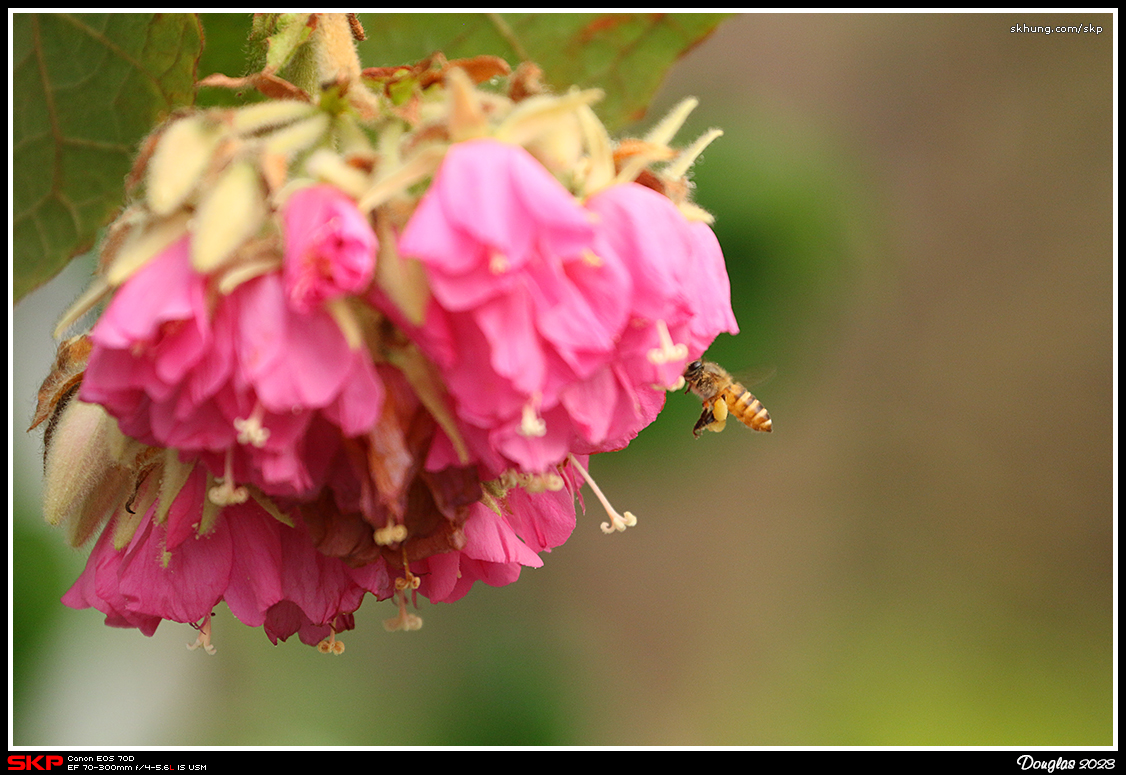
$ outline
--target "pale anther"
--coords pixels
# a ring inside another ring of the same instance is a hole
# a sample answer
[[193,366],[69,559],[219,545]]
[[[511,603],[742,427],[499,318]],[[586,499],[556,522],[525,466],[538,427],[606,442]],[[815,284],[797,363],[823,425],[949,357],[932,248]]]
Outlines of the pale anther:
[[397,592],[395,596],[398,604],[399,612],[396,617],[384,620],[383,624],[386,631],[411,631],[420,629],[423,623],[421,617],[406,611],[406,597],[404,592]]
[[378,545],[385,546],[404,541],[408,537],[408,532],[406,526],[401,524],[391,524],[374,531],[374,540]]
[[519,430],[520,434],[527,437],[543,437],[546,433],[546,424],[542,418],[538,416],[534,407],[529,403],[523,407],[521,423]]
[[208,654],[213,656],[216,652],[216,647],[210,642],[211,636],[211,615],[207,614],[200,625],[193,625],[198,629],[199,633],[196,641],[191,644],[187,644],[187,650],[192,651],[202,648]]
[[237,439],[240,444],[249,444],[257,448],[264,447],[270,435],[270,431],[262,425],[262,417],[264,410],[259,403],[248,418],[235,418],[233,425],[238,434]]
[[687,358],[688,350],[686,345],[674,343],[664,321],[659,319],[656,324],[660,347],[649,350],[648,355],[649,361],[655,365],[659,365]]

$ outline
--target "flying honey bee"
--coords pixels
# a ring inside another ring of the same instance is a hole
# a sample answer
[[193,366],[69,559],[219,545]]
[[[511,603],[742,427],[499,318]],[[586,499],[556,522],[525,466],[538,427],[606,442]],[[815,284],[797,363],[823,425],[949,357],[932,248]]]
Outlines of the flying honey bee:
[[772,432],[772,421],[766,409],[743,385],[739,383],[724,369],[715,363],[698,359],[688,365],[683,375],[687,386],[686,393],[690,391],[703,400],[703,412],[693,428],[693,435],[698,439],[704,429],[719,432],[724,430],[729,413],[753,431]]

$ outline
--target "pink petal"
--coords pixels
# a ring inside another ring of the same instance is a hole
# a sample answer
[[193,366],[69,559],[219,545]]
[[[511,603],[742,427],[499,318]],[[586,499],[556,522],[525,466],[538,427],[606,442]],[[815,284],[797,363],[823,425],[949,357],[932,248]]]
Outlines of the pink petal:
[[576,518],[573,495],[567,490],[556,492],[529,493],[519,487],[508,492],[508,502],[511,512],[509,519],[515,531],[533,552],[548,551],[565,543],[575,528]]
[[224,518],[229,519],[230,532],[235,550],[230,579],[224,598],[235,617],[248,626],[261,626],[265,623],[269,610],[282,599],[282,576],[285,572],[279,533],[282,526],[255,506],[244,504],[224,509]]
[[177,550],[164,554],[165,531],[162,527],[152,526],[145,528],[141,545],[128,549],[121,564],[116,582],[131,611],[183,623],[199,621],[220,601],[229,581],[232,558],[231,540],[224,523],[221,519],[213,532],[196,540],[185,542]]
[[499,563],[517,563],[530,567],[541,567],[543,563],[541,558],[523,543],[505,520],[486,507],[476,504],[471,509],[471,515],[465,524],[464,530],[467,541],[462,553],[471,558]]
[[190,319],[194,313],[193,290],[203,281],[191,268],[188,237],[185,236],[139,270],[119,289],[92,332],[91,337],[95,343],[104,347],[126,349],[139,342],[150,342],[156,338],[160,324],[167,321]]

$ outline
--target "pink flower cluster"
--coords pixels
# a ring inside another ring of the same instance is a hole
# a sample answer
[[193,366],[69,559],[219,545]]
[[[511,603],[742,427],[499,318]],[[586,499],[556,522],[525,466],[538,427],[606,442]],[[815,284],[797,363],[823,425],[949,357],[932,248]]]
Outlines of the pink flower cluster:
[[80,396],[83,401],[100,404],[119,421],[122,432],[140,442],[201,456],[216,473],[278,495],[299,496],[319,488],[341,438],[363,434],[380,415],[384,389],[368,352],[350,344],[322,302],[365,289],[372,276],[377,238],[348,197],[325,185],[295,192],[284,211],[287,241],[282,269],[243,282],[227,295],[216,291],[214,279],[193,270],[187,235],[148,263],[120,288],[90,335],[94,342]]
[[[151,447],[173,449],[192,472],[179,492],[150,499],[138,518],[126,504],[104,529],[82,576],[63,600],[73,607],[97,607],[111,624],[153,632],[162,619],[209,625],[211,609],[222,599],[242,623],[263,627],[273,641],[297,634],[307,643],[332,642],[369,591],[381,600],[397,594],[401,610],[411,589],[435,601],[456,601],[477,581],[506,585],[571,534],[585,455],[621,448],[655,417],[685,368],[721,331],[737,332],[722,253],[708,226],[688,221],[667,197],[636,183],[615,184],[580,202],[524,149],[490,139],[453,144],[398,240],[398,253],[422,262],[431,298],[421,325],[411,325],[374,282],[377,241],[371,222],[343,192],[326,185],[300,189],[280,209],[285,255],[228,287],[221,272],[202,273],[193,266],[190,234],[154,257],[119,288],[96,326],[79,398],[104,407],[125,435]],[[392,322],[435,365],[456,426],[437,421],[412,378],[392,365],[371,339]],[[120,526],[137,522],[121,549]],[[141,472],[130,505],[147,486]]]
[[325,556],[314,548],[307,529],[299,520],[291,527],[279,522],[254,501],[227,506],[207,535],[197,535],[205,494],[205,471],[196,465],[162,521],[155,520],[156,503],[148,510],[125,549],[114,549],[115,522],[111,522],[102,533],[78,582],[63,596],[63,603],[74,608],[93,607],[105,614],[107,625],[122,627],[134,627],[151,636],[162,620],[190,623],[207,622],[215,605],[224,600],[236,618],[247,626],[262,627],[274,643],[297,633],[302,641],[312,646],[337,633],[353,628],[352,615],[368,591],[384,600],[393,594],[393,586],[386,563],[378,562],[354,569],[339,559]]

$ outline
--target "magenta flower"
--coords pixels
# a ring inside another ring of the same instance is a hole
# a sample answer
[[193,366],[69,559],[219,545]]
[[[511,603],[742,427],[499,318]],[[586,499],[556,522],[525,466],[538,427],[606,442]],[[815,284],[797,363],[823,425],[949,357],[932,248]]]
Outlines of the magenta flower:
[[283,272],[287,297],[295,311],[307,312],[318,307],[327,300],[347,294],[360,294],[372,279],[377,240],[369,224],[350,199],[331,186],[318,185],[298,190],[289,198],[282,210],[285,223],[286,247]]
[[589,446],[577,445],[575,451],[598,452],[621,448],[656,417],[664,403],[664,391],[653,388],[674,388],[678,383],[687,363],[703,354],[720,332],[737,333],[738,329],[731,306],[729,281],[719,244],[707,224],[687,221],[667,198],[642,185],[627,183],[609,188],[591,197],[586,206],[599,217],[595,250],[605,261],[623,264],[630,278],[629,322],[620,333],[611,367],[613,400],[605,402],[616,407],[601,437],[586,436]]
[[[633,353],[629,360],[635,384],[673,385],[683,372],[686,363],[702,354],[720,332],[737,333],[738,329],[731,307],[730,289],[723,257],[715,236],[705,223],[689,223],[668,199],[645,186],[629,183],[606,189],[592,197],[587,206],[599,216],[598,249],[601,255],[618,260],[629,269],[633,292],[630,301],[632,340],[618,349]],[[645,358],[634,357],[643,350]]]
[[592,375],[612,357],[616,338],[626,319],[629,284],[621,265],[604,263],[591,252],[595,228],[589,215],[557,181],[523,149],[486,139],[454,145],[399,241],[399,252],[422,260],[434,298],[417,338],[440,368],[458,402],[459,417],[470,426],[485,431],[490,451],[528,471],[540,471],[564,459],[575,431],[561,395],[569,386]]
[[584,207],[525,150],[492,140],[477,140],[453,146],[400,238],[399,253],[418,258],[425,266],[433,298],[422,327],[413,335],[441,370],[476,455],[494,475],[511,465],[522,471],[545,471],[573,452],[588,453],[620,448],[654,419],[664,402],[664,389],[676,386],[688,360],[699,356],[720,331],[736,332],[722,254],[708,226],[689,223],[668,199],[638,184],[616,185],[596,195]]

